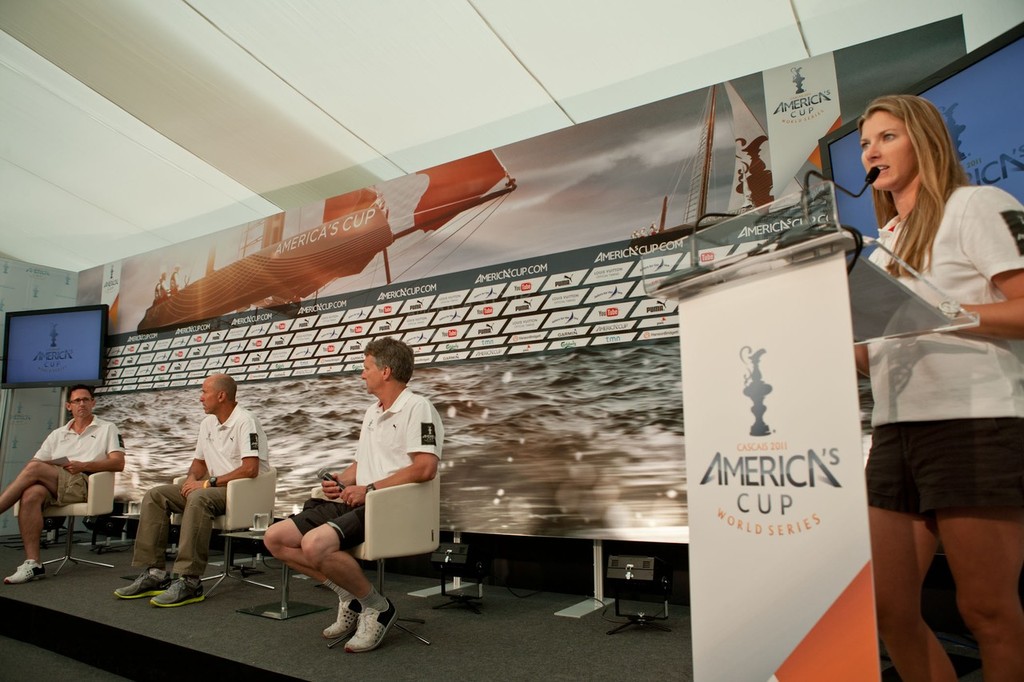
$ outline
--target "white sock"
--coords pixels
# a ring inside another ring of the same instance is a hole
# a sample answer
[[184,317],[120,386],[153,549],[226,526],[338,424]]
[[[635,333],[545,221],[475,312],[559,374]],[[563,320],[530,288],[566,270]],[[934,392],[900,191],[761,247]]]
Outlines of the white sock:
[[159,580],[165,579],[167,574],[166,570],[157,568],[149,568],[150,575]]
[[358,599],[363,608],[370,608],[381,612],[386,611],[388,607],[388,603],[385,597],[378,593],[376,589],[371,586],[370,592],[365,596]]
[[334,583],[329,579],[327,579],[322,583],[337,594],[340,602],[349,601],[355,598],[354,595],[343,588]]

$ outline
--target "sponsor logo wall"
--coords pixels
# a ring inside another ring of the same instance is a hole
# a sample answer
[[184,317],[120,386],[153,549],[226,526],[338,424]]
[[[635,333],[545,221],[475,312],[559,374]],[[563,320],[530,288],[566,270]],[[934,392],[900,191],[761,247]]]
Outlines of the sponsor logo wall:
[[108,393],[192,386],[213,371],[224,371],[240,382],[361,371],[364,344],[376,336],[397,336],[414,348],[418,364],[432,364],[573,349],[594,346],[673,339],[676,335],[675,303],[648,298],[643,290],[640,256],[647,253],[647,271],[671,270],[684,256],[678,252],[678,240],[650,246],[608,245],[506,266],[499,269],[460,273],[306,303],[288,312],[262,310],[195,323],[169,331],[118,335],[110,348],[106,385],[99,391]]

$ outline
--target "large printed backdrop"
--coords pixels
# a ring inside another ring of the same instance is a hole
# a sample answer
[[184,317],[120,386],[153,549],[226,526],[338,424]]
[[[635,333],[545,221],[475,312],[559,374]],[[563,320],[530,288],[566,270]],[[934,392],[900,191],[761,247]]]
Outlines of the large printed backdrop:
[[[415,346],[421,365],[412,386],[434,400],[447,423],[442,492],[444,527],[466,531],[684,541],[687,521],[678,352],[673,336],[674,308],[646,298],[636,272],[641,253],[631,246],[631,237],[661,220],[670,228],[693,218],[690,199],[706,179],[707,211],[727,209],[752,166],[754,146],[738,130],[768,130],[768,114],[793,93],[788,77],[781,81],[788,91],[767,93],[760,73],[719,85],[711,175],[693,174],[706,124],[707,91],[690,93],[560,131],[197,240],[81,273],[79,303],[109,302],[113,307],[113,355],[101,410],[123,427],[132,461],[121,482],[121,495],[137,499],[148,486],[186,470],[200,413],[196,386],[207,373],[226,369],[241,380],[240,400],[264,418],[275,463],[283,471],[278,512],[289,512],[315,483],[315,469],[351,457],[361,414],[369,401],[355,372],[365,340],[380,334],[397,334]],[[844,119],[855,115],[875,95],[906,87],[963,54],[962,25],[953,19],[834,53],[836,92]],[[167,323],[170,309],[206,311],[219,306],[224,310]],[[774,193],[792,187],[809,164],[792,177],[773,177]],[[299,257],[307,279],[279,260],[281,253]],[[152,312],[154,298],[180,296],[195,283],[188,296]],[[807,158],[816,150],[816,135],[804,142]],[[338,249],[337,234],[360,237]],[[809,66],[803,87],[817,93]],[[670,251],[661,266],[679,264]]]
[[[680,386],[677,345],[667,344],[537,355],[494,363],[462,364],[417,370],[410,387],[431,398],[444,419],[447,435],[442,458],[442,525],[444,529],[512,534],[616,538],[647,538],[677,543],[686,520],[681,408],[677,400],[663,401],[663,396],[679,396]],[[352,460],[363,413],[372,400],[357,373],[315,379],[262,382],[240,386],[239,401],[259,415],[269,438],[271,461],[279,470],[277,514],[291,513],[317,484],[316,470],[324,466],[338,471]],[[97,412],[120,425],[129,455],[119,494],[132,496],[184,472],[191,461],[202,411],[197,388],[101,396]]]

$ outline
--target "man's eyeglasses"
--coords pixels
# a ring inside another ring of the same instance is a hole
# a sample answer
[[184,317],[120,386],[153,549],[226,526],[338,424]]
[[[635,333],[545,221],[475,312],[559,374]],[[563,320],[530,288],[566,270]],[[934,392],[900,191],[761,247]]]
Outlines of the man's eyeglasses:
[[93,402],[95,400],[92,398],[79,398],[77,399],[72,399],[67,402],[75,404],[85,404]]

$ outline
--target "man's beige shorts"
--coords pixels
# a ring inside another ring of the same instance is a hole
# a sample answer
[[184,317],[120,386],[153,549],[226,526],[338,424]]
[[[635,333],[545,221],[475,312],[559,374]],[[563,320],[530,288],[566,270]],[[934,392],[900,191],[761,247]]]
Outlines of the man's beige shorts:
[[84,473],[72,474],[60,467],[58,471],[57,494],[55,498],[51,493],[47,497],[45,506],[62,505],[83,502],[87,501],[87,477]]

